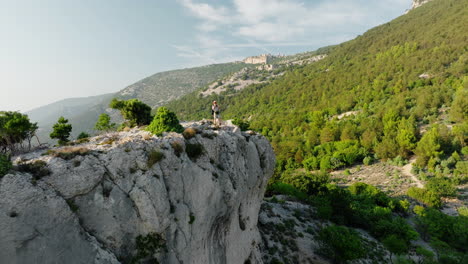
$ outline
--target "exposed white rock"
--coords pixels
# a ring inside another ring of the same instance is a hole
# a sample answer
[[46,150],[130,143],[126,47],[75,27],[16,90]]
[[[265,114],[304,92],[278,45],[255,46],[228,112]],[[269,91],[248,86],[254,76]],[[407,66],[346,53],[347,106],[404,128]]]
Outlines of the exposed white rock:
[[[259,247],[261,240],[257,227],[258,214],[267,182],[274,169],[275,159],[271,146],[263,136],[253,133],[233,132],[235,127],[227,126],[217,130],[210,129],[207,123],[189,123],[199,131],[194,138],[184,139],[181,134],[167,133],[161,138],[136,129],[125,132],[107,134],[92,138],[90,142],[66,149],[60,148],[52,149],[52,155],[42,156],[40,152],[16,158],[15,160],[30,163],[41,160],[46,162],[51,174],[35,180],[33,175],[16,172],[0,179],[0,259],[2,263],[121,263],[130,261],[137,251],[135,241],[137,236],[155,232],[161,234],[168,250],[154,256],[162,263],[244,263],[247,259],[252,263],[262,263]],[[186,149],[201,146],[205,151],[198,157],[189,157]],[[163,153],[163,158],[152,163],[148,161],[151,152]],[[76,151],[77,155],[69,155],[65,160],[55,153]]]

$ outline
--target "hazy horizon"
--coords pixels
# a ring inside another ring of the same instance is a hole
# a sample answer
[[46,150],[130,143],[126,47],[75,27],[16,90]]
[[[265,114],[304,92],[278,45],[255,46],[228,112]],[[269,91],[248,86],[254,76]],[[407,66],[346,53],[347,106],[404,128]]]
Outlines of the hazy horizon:
[[4,39],[0,42],[0,90],[4,96],[0,97],[0,110],[18,110],[23,112],[67,98],[86,97],[116,92],[135,82],[158,72],[239,60],[245,57],[263,53],[290,54],[308,51],[349,40],[373,27],[391,20],[403,14],[411,5],[411,0],[389,0],[368,2],[363,0],[314,1],[282,0],[232,0],[228,1],[200,0],[159,1],[155,2],[107,1],[82,1],[60,0],[32,1],[10,1],[0,0],[0,33]]

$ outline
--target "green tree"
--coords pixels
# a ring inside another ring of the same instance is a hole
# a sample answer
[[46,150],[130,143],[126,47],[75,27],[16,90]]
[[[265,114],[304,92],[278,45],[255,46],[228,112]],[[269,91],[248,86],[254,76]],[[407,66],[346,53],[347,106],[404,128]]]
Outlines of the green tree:
[[319,251],[323,255],[332,259],[334,263],[344,263],[349,260],[357,259],[365,256],[365,251],[362,242],[362,240],[358,233],[344,226],[331,225],[324,228],[318,233],[318,239],[320,247]]
[[404,240],[403,240],[399,238],[395,235],[391,235],[386,237],[382,240],[382,242],[387,249],[391,252],[390,257],[391,261],[392,259],[392,253],[397,255],[401,255],[407,252],[408,248],[408,247]]
[[29,149],[31,145],[31,140],[38,128],[37,123],[31,123],[27,115],[22,114],[18,112],[0,112],[0,153],[14,152],[19,149],[20,145],[26,140],[28,144]]
[[109,115],[105,113],[102,113],[99,117],[96,123],[94,128],[99,131],[108,131],[114,129],[116,125],[115,123],[111,123],[111,119]]
[[413,151],[416,146],[417,138],[417,131],[415,119],[412,115],[409,119],[404,118],[400,121],[398,125],[398,129],[396,138],[399,148],[399,155],[405,158],[407,158],[412,151]]
[[69,137],[72,130],[72,125],[68,123],[68,119],[63,118],[65,117],[60,117],[57,123],[53,125],[53,130],[51,134],[50,133],[50,138],[54,139],[58,139],[58,141],[59,145],[63,145],[69,141]]
[[90,136],[89,134],[85,132],[81,132],[78,136],[77,139],[79,140],[87,138],[91,137]]
[[450,112],[450,116],[452,120],[452,121],[461,122],[466,121],[468,118],[468,88],[460,88],[455,94],[455,98],[452,104],[452,106]]
[[417,160],[416,164],[421,167],[426,166],[430,158],[438,158],[442,155],[443,151],[441,151],[441,140],[438,128],[439,127],[435,126],[426,132],[418,143],[414,153],[417,155]]
[[175,113],[170,111],[165,107],[159,107],[153,120],[146,130],[156,135],[160,136],[164,132],[175,132],[180,133],[183,131],[183,127],[181,126],[177,117]]
[[123,117],[128,123],[129,127],[148,125],[151,121],[151,107],[145,104],[137,99],[121,100],[114,98],[109,105],[111,108],[119,110]]

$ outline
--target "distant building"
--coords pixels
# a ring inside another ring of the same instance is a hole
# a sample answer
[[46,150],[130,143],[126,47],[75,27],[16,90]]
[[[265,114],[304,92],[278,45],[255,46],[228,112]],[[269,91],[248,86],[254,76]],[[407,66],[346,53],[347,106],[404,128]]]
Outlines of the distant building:
[[268,64],[271,60],[273,57],[272,55],[268,54],[261,54],[263,55],[255,56],[248,57],[243,60],[244,63],[249,64]]

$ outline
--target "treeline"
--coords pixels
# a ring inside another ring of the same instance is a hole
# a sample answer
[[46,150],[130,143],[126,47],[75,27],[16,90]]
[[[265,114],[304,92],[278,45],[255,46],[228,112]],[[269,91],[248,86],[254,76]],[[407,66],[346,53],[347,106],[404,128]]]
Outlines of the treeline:
[[[176,115],[164,107],[158,108],[154,117],[151,113],[151,107],[136,99],[123,100],[113,99],[110,104],[109,107],[120,111],[125,121],[117,127],[116,123],[112,123],[109,115],[105,113],[101,114],[98,118],[94,128],[99,132],[121,131],[126,128],[130,128],[138,126],[145,127],[146,130],[156,135],[162,135],[163,132],[176,132],[181,133],[183,130]],[[16,112],[0,112],[0,179],[12,168],[11,155],[31,150],[31,141],[35,134],[38,128],[37,123],[31,123],[27,115]],[[77,138],[77,142],[70,142],[70,135],[73,128],[68,119],[61,116],[53,126],[53,130],[49,135],[51,139],[58,139],[58,146],[88,142],[88,139],[91,135],[82,131]]]

